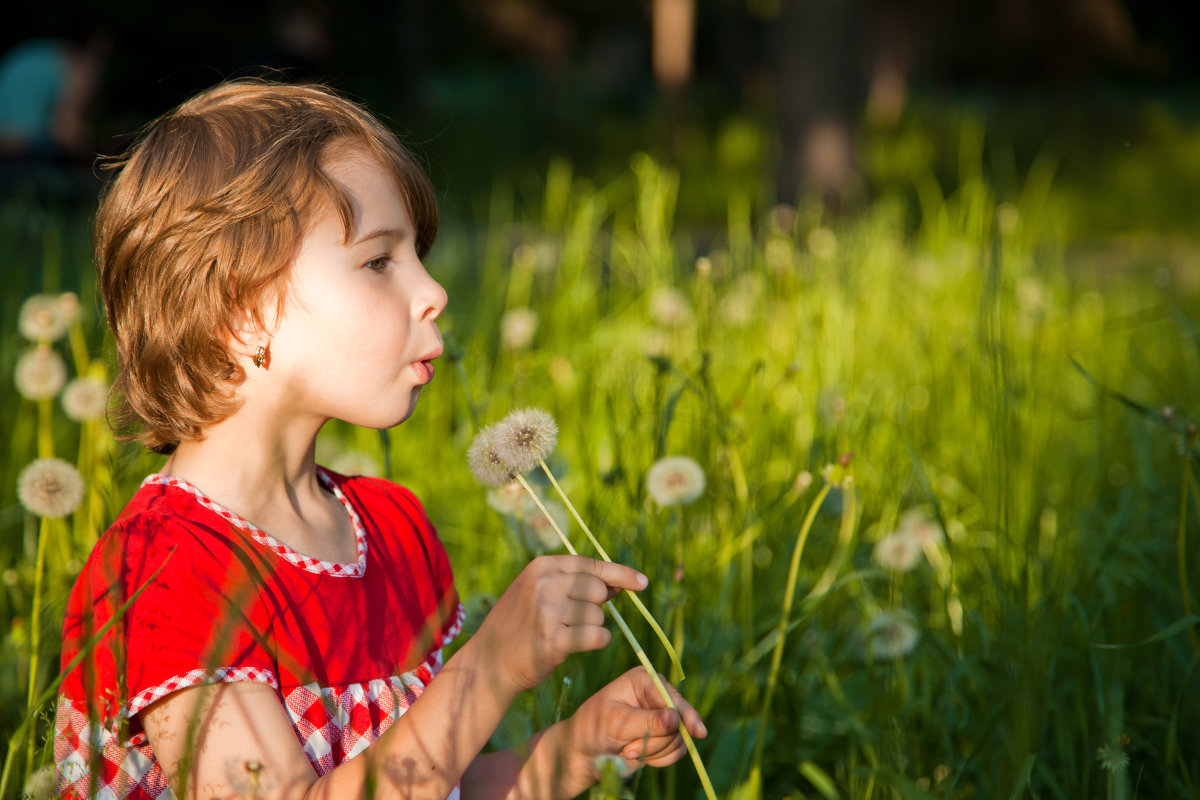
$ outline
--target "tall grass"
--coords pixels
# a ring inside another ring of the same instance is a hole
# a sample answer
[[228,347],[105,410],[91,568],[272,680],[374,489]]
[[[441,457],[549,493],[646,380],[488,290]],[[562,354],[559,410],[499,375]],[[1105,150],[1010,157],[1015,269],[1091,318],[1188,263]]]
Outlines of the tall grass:
[[[359,452],[422,496],[452,556],[459,588],[474,609],[503,589],[527,559],[467,472],[464,454],[478,423],[523,405],[545,406],[560,423],[560,446],[549,466],[617,559],[636,565],[652,578],[643,597],[655,615],[682,630],[683,690],[709,724],[701,752],[719,796],[859,798],[1162,797],[1200,794],[1196,622],[1200,505],[1193,467],[1200,358],[1196,293],[1165,263],[1094,272],[1072,249],[1072,221],[1088,207],[1056,204],[1053,158],[1040,158],[1003,194],[983,171],[985,130],[967,125],[960,130],[955,182],[918,167],[853,218],[828,219],[817,205],[756,212],[751,197],[731,198],[727,230],[699,241],[673,219],[686,184],[672,169],[639,154],[621,179],[600,187],[555,162],[536,205],[497,186],[483,226],[447,224],[429,264],[452,298],[444,318],[449,361],[409,422],[384,437],[333,423],[322,436],[321,452],[331,458]],[[17,730],[28,682],[33,527],[15,504],[15,473],[36,454],[37,411],[5,382],[0,407],[13,422],[2,492],[6,638],[0,665],[5,730]],[[571,708],[632,662],[627,650],[616,647],[567,662],[558,678],[519,702],[494,740],[509,743]],[[79,241],[80,225],[58,218],[6,223],[4,259],[53,280],[54,240]],[[709,475],[706,495],[684,510],[659,509],[647,495],[644,475],[657,458],[678,454],[694,457]],[[154,461],[127,448],[106,445],[89,468],[109,520]],[[99,517],[77,527],[70,557],[49,560],[42,663],[55,663],[54,630],[69,582]],[[891,570],[871,555],[877,541],[911,520],[914,510],[946,537],[925,547],[913,570]],[[666,772],[640,771],[627,787],[637,798],[696,798],[700,788],[686,763]],[[884,611],[912,621],[919,637],[913,649],[892,656],[875,638]],[[55,280],[86,293],[88,268],[83,248],[72,245]],[[72,457],[90,436],[56,414],[52,420],[55,451]],[[537,314],[532,341],[503,337],[506,315],[521,308]],[[5,317],[36,285],[6,278]],[[0,365],[11,375],[17,337],[0,331]],[[851,451],[852,483],[821,471]],[[29,728],[42,760],[49,727],[41,718]],[[631,612],[630,625],[653,652],[657,640]],[[98,322],[87,339],[93,355],[104,353]]]

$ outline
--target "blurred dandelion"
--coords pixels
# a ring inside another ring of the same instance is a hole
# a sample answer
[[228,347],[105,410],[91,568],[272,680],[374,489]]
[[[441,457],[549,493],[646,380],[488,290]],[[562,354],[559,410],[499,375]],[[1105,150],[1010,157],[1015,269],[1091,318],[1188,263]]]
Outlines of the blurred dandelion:
[[815,257],[826,259],[831,257],[835,254],[837,247],[837,240],[833,231],[824,227],[816,227],[808,234],[806,243],[809,250]]
[[806,470],[801,470],[797,475],[794,481],[794,488],[797,493],[801,494],[807,491],[811,486],[813,482],[813,477],[810,471]]
[[36,342],[51,342],[61,338],[67,331],[68,319],[63,313],[59,295],[38,294],[30,297],[22,304],[18,318],[18,327],[21,333],[26,339]]
[[616,755],[604,754],[599,756],[594,760],[593,765],[599,775],[597,781],[588,794],[589,800],[620,800],[622,796],[622,780],[625,775],[630,772],[630,767],[624,759]]
[[378,477],[382,476],[382,468],[378,460],[369,454],[358,450],[346,450],[333,457],[328,464],[329,469],[337,473],[350,476],[359,475]]
[[906,532],[916,540],[917,544],[923,548],[941,544],[945,539],[945,535],[939,524],[929,518],[925,508],[918,507],[906,511],[900,518],[900,530]]
[[528,495],[524,495],[520,510],[521,522],[520,528],[525,546],[532,550],[554,551],[562,548],[563,544],[556,531],[565,529],[568,523],[566,508],[560,503],[550,500],[543,500],[544,512]]
[[774,238],[767,243],[764,250],[764,258],[768,269],[777,272],[788,270],[793,266],[792,253],[792,245],[790,239]]
[[525,350],[531,345],[539,323],[539,318],[536,312],[528,308],[521,307],[508,310],[503,315],[500,321],[500,338],[502,346],[509,350]]
[[52,764],[39,769],[30,776],[23,787],[22,798],[28,800],[49,800],[57,796],[55,768]]
[[907,572],[913,569],[920,560],[922,549],[920,543],[910,532],[902,530],[887,535],[880,539],[875,545],[872,552],[872,558],[880,567],[893,572]]
[[60,355],[48,346],[42,345],[25,351],[18,359],[15,370],[14,379],[18,391],[25,397],[32,400],[39,400],[52,397],[62,390],[67,378],[67,371],[65,362]]
[[1097,749],[1096,757],[1102,769],[1111,773],[1121,771],[1127,768],[1130,762],[1129,756],[1124,747],[1123,739],[1109,743],[1106,743]]
[[912,615],[907,612],[899,610],[878,612],[869,622],[864,656],[876,659],[897,659],[911,652],[919,640],[919,635]]
[[521,512],[523,495],[525,490],[515,480],[505,484],[489,490],[486,497],[487,503],[492,509],[503,515],[513,516]]
[[44,518],[58,518],[67,516],[77,508],[83,497],[84,483],[82,476],[74,466],[60,458],[41,458],[32,462],[23,469],[18,478],[17,489],[20,502],[30,512]]
[[467,452],[468,465],[475,478],[487,486],[498,487],[513,480],[514,472],[498,455],[495,444],[495,426],[490,426],[479,431]]
[[557,443],[557,426],[553,417],[546,411],[536,408],[526,408],[513,411],[495,426],[492,441],[499,460],[514,472],[525,473],[537,466]]
[[95,376],[82,376],[69,381],[63,393],[62,402],[65,413],[71,419],[78,422],[83,422],[98,419],[105,414],[109,387],[105,381]]
[[66,292],[58,296],[58,306],[64,325],[69,326],[81,320],[81,306],[78,296],[72,292]]
[[696,501],[703,493],[706,487],[706,480],[703,468],[694,460],[686,456],[672,456],[661,459],[651,466],[647,474],[647,489],[652,499],[662,507],[686,505]]
[[650,316],[654,323],[662,327],[671,328],[681,327],[690,323],[693,318],[693,313],[690,302],[686,295],[679,290],[671,287],[664,287],[653,292],[649,298],[648,305]]

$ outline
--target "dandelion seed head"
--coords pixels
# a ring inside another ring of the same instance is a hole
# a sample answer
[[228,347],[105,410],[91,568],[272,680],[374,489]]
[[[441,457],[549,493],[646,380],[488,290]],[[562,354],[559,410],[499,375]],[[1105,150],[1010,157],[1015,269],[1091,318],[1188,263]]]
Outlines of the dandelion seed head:
[[835,253],[837,248],[837,239],[832,230],[822,227],[816,227],[808,234],[806,242],[809,250],[814,256],[824,259],[832,257]]
[[566,509],[562,504],[552,500],[543,500],[543,504],[550,515],[549,519],[528,494],[524,493],[522,497],[522,506],[521,510],[522,522],[521,528],[525,545],[532,550],[555,551],[563,548],[563,544],[554,527],[564,530],[568,523]]
[[872,558],[880,567],[893,572],[907,572],[913,569],[919,562],[921,555],[921,546],[918,540],[907,531],[898,531],[881,538],[875,545],[872,552]]
[[502,462],[510,468],[512,472],[523,473],[533,469],[557,444],[557,426],[552,416],[546,411],[536,408],[527,408],[513,411],[496,425],[493,441],[496,453]]
[[82,476],[74,466],[60,458],[42,458],[32,462],[23,469],[18,478],[17,488],[19,500],[26,509],[32,513],[45,518],[58,518],[67,516],[77,508],[83,497],[84,483]]
[[500,338],[502,346],[506,349],[515,351],[527,349],[531,345],[539,323],[539,318],[536,312],[527,308],[514,308],[505,312],[500,321]]
[[39,346],[25,351],[18,359],[14,374],[14,381],[19,392],[28,399],[37,400],[53,397],[61,390],[66,382],[67,374],[66,365],[62,357],[48,346]]
[[105,381],[95,376],[82,376],[72,380],[67,384],[63,393],[62,402],[65,413],[71,419],[78,422],[83,422],[100,418],[105,414],[109,388]]
[[662,507],[684,505],[692,503],[702,495],[706,487],[706,478],[703,468],[692,458],[685,456],[671,456],[659,460],[652,465],[647,474],[647,490],[653,500]]
[[1114,742],[1103,745],[1097,749],[1097,759],[1103,769],[1109,772],[1117,772],[1126,769],[1130,762],[1129,756],[1120,742]]
[[658,325],[669,328],[681,327],[692,321],[693,313],[690,302],[686,295],[679,290],[671,287],[663,287],[653,292],[649,299],[649,312],[652,319]]
[[868,626],[867,638],[864,656],[876,659],[897,659],[911,652],[920,639],[912,615],[903,611],[895,611],[881,611],[872,618]]
[[792,245],[790,240],[781,238],[773,238],[766,245],[764,251],[764,259],[768,268],[776,272],[788,270],[792,267]]
[[66,332],[68,321],[63,315],[58,295],[37,294],[30,297],[22,304],[18,317],[18,329],[27,340],[38,342],[52,342],[62,337]]
[[921,547],[936,546],[945,541],[945,535],[941,527],[934,521],[929,518],[926,511],[922,506],[908,510],[900,517],[900,529],[913,537]]
[[475,478],[487,486],[497,487],[514,480],[514,471],[497,454],[494,440],[495,434],[495,426],[489,426],[479,431],[468,450],[468,465]]
[[487,505],[500,514],[511,516],[518,514],[522,508],[522,502],[526,495],[522,486],[514,480],[490,490],[487,494]]
[[49,800],[57,796],[57,792],[55,768],[52,764],[37,769],[26,781],[21,797],[27,800]]
[[811,486],[813,482],[813,476],[809,470],[802,470],[797,475],[794,481],[794,488],[797,493],[805,493]]

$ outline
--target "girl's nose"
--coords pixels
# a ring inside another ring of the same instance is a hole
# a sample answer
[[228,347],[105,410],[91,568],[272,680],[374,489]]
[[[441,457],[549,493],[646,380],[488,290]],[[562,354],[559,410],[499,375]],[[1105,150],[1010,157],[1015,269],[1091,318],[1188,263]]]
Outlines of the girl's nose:
[[419,286],[414,293],[414,317],[420,320],[435,320],[444,310],[448,301],[448,296],[445,290],[422,266]]

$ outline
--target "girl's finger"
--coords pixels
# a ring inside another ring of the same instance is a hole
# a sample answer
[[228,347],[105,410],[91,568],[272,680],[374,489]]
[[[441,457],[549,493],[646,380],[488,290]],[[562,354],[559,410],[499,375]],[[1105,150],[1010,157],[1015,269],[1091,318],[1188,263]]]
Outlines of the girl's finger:
[[612,641],[612,634],[608,629],[601,626],[588,625],[561,626],[554,634],[556,646],[563,652],[572,653],[603,649]]
[[579,600],[599,606],[610,599],[610,587],[594,575],[581,573],[575,573],[569,577],[569,583],[566,590],[567,597],[574,600]]
[[573,601],[568,604],[564,611],[564,621],[569,626],[590,626],[599,627],[604,625],[605,615],[600,606],[586,602]]

